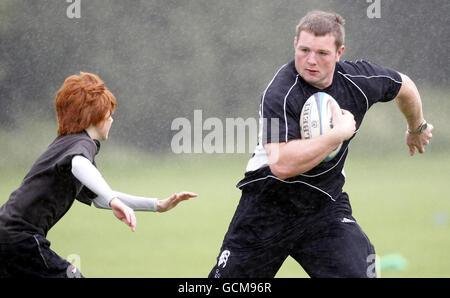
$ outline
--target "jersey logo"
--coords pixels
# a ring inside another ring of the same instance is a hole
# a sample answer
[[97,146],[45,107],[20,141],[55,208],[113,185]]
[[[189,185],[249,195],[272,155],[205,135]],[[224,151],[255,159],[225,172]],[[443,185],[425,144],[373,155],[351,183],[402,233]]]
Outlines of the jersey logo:
[[229,257],[231,253],[230,252],[229,250],[224,250],[219,258],[218,265],[219,266],[221,266],[223,263],[223,267],[221,268],[225,268],[226,265]]

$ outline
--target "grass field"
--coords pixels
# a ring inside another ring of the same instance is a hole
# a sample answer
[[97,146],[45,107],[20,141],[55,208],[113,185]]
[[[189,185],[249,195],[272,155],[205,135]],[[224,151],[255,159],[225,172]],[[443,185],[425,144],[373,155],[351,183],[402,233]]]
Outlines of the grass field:
[[[163,198],[174,192],[186,190],[198,193],[199,197],[187,202],[170,212],[161,214],[137,212],[138,225],[134,234],[122,223],[116,220],[110,211],[88,207],[77,202],[61,221],[49,233],[48,238],[52,243],[52,249],[65,258],[73,253],[78,256],[83,274],[88,277],[206,277],[215,262],[222,240],[240,197],[240,191],[234,186],[242,176],[249,155],[173,155],[154,159],[133,154],[126,158],[118,154],[109,154],[106,148],[106,153],[100,154],[97,159],[98,166],[113,189],[133,194]],[[363,229],[370,238],[383,264],[383,257],[394,254],[401,256],[406,263],[400,268],[391,267],[381,271],[381,277],[450,277],[450,259],[447,254],[450,249],[450,206],[448,182],[450,171],[448,156],[428,154],[410,158],[405,150],[405,156],[374,157],[370,158],[349,156],[346,166],[347,181],[345,189],[350,195],[354,215]],[[4,202],[19,184],[29,167],[5,166],[0,169],[0,203]],[[276,277],[308,277],[293,259],[288,257]]]

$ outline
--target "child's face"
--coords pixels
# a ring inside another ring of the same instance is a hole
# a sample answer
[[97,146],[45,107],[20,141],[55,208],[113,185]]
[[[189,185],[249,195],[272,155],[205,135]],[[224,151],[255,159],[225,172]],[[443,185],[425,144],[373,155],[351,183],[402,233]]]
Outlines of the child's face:
[[102,140],[107,140],[109,131],[111,127],[113,120],[112,116],[111,116],[110,112],[108,112],[104,120],[97,125],[95,126],[99,140],[104,141]]

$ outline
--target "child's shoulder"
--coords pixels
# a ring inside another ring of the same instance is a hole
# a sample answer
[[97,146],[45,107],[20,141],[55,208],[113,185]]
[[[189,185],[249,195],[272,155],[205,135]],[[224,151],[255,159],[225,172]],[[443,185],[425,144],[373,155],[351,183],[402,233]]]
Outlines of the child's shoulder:
[[82,155],[92,161],[94,160],[94,156],[99,152],[100,148],[100,143],[96,140],[91,139],[89,135],[84,131],[72,134],[58,136],[49,146],[46,151],[46,155],[59,156],[61,157],[66,156]]

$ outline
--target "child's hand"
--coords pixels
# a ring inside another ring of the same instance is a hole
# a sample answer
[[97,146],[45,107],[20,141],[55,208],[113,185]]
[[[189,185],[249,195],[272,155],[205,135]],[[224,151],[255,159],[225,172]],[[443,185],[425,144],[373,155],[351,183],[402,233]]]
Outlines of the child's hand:
[[127,206],[117,198],[113,198],[115,199],[111,200],[110,205],[112,209],[114,214],[117,218],[125,223],[129,226],[130,226],[133,232],[135,231],[136,225],[136,218],[133,209],[132,209]]
[[164,212],[168,211],[173,208],[179,203],[184,200],[187,200],[193,197],[197,197],[197,194],[196,194],[189,192],[183,192],[179,193],[176,193],[172,195],[168,198],[163,200],[159,200],[157,203],[157,211],[160,212]]

